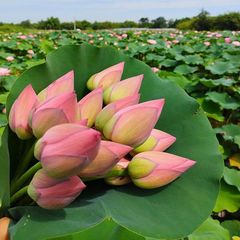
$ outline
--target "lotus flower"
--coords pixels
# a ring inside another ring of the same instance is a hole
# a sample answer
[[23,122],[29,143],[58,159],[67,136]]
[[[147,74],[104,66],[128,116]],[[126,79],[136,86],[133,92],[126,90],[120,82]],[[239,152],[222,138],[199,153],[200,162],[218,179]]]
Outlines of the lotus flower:
[[20,94],[12,106],[9,116],[9,125],[11,129],[15,132],[20,139],[28,139],[32,137],[32,130],[28,122],[29,115],[32,110],[37,103],[37,97],[31,85],[28,85]]
[[238,47],[239,45],[240,47],[240,42],[238,41],[233,41],[232,43],[233,45]]
[[57,209],[62,208],[68,205],[77,198],[80,194],[86,187],[79,177],[73,176],[68,178],[60,179],[53,178],[46,174],[45,169],[40,169],[34,176],[31,182],[28,187],[28,194],[37,204],[43,208],[48,209]]
[[93,125],[99,112],[102,110],[103,98],[103,92],[102,88],[99,88],[94,90],[88,94],[83,98],[82,98],[78,104],[79,113],[80,115],[80,119],[87,119],[87,124],[90,128]]
[[231,38],[229,37],[227,37],[223,40],[225,40],[225,43],[231,43]]
[[160,70],[160,69],[156,67],[152,67],[151,70],[155,73],[159,72]]
[[139,153],[147,151],[163,151],[165,150],[173,144],[176,140],[177,139],[173,136],[169,134],[164,132],[157,129],[153,129],[150,135],[146,141],[142,144],[133,150],[132,153],[133,155]]
[[135,185],[141,188],[150,189],[160,187],[165,185],[173,181],[197,162],[193,161],[182,157],[167,153],[163,152],[152,151],[148,151],[143,153],[137,154],[128,165],[128,173],[132,180]]
[[6,60],[9,62],[15,61],[13,60],[16,59],[12,56],[8,56],[7,58],[6,56]]
[[147,42],[152,45],[158,44],[157,43],[157,41],[153,39],[148,39]]
[[98,153],[96,157],[91,162],[91,163],[84,168],[80,170],[81,171],[77,174],[81,177],[88,177],[101,176],[107,173],[118,161],[132,150],[132,148],[128,146],[108,141],[101,141]]
[[159,100],[154,100],[131,106],[123,109],[117,112],[106,124],[103,129],[103,133],[106,138],[116,142],[134,147],[138,146],[144,142],[149,136],[159,117],[163,107],[164,103],[164,98]]
[[[129,166],[130,161],[124,158],[122,158],[111,170],[107,175],[109,176],[105,178],[104,177],[105,182],[110,185],[119,186],[125,185],[131,182],[131,180],[129,176],[124,173],[127,171],[128,164]],[[111,172],[114,175],[115,171],[116,173],[117,171],[120,176],[115,177],[115,176],[111,176]],[[122,172],[122,177],[121,175]]]
[[49,129],[38,141],[35,146],[34,153],[36,159],[40,160],[43,167],[49,176],[60,178],[67,177],[72,175],[76,175],[81,169],[89,164],[97,155],[101,137],[99,132],[93,129],[88,128],[79,124],[61,124],[56,126]]
[[7,68],[1,68],[0,66],[0,76],[9,76],[11,71]]
[[98,73],[91,76],[87,83],[87,86],[89,90],[92,90],[99,87],[102,87],[103,89],[104,90],[113,84],[120,81],[123,71],[124,66],[124,62],[120,62],[122,63],[117,64],[106,69]]
[[66,123],[74,122],[76,121],[78,116],[78,112],[76,94],[72,92],[68,93],[65,93],[61,95],[52,98],[38,106],[32,114],[30,121],[33,132],[34,135],[38,138],[39,138],[50,128],[56,125]]
[[47,100],[60,95],[64,93],[69,93],[74,91],[74,72],[72,71],[70,71],[49,85],[48,87],[44,89],[38,94],[38,98],[40,102],[46,101]]
[[135,94],[132,96],[130,96],[114,102],[105,106],[99,114],[97,115],[95,123],[95,127],[99,130],[102,131],[105,124],[112,118],[115,113],[124,108],[137,104],[139,101],[139,94]]
[[114,84],[107,88],[104,92],[104,102],[107,104],[114,102],[114,101],[122,99],[126,97],[131,96],[138,93],[140,89],[143,77],[143,75],[137,75],[139,76],[132,77]]

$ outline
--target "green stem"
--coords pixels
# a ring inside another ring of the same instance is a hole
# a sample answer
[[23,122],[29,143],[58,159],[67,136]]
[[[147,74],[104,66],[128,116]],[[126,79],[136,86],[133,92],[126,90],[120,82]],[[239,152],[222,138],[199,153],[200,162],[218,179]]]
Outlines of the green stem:
[[20,177],[26,170],[28,167],[30,163],[33,158],[34,154],[34,148],[35,144],[33,144],[24,157],[20,163],[15,174],[15,177],[13,181]]
[[41,164],[42,163],[38,162],[29,169],[16,181],[11,184],[11,195],[15,193],[18,189],[22,187],[25,182],[30,178],[33,177],[34,174],[40,169],[41,169]]
[[28,186],[26,186],[24,187],[14,194],[10,199],[10,201],[11,205],[18,200],[27,193]]

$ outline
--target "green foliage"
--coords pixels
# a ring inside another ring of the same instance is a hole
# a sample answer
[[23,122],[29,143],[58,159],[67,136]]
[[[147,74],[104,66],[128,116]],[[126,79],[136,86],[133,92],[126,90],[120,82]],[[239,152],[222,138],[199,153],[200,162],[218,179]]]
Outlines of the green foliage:
[[148,18],[146,17],[142,17],[144,18],[140,18],[139,21],[139,27],[146,28],[150,27],[150,23]]
[[159,17],[157,18],[152,20],[151,23],[152,23],[151,27],[154,28],[165,28],[167,27],[167,23],[165,18],[163,17]]
[[[222,154],[225,164],[225,173],[222,181],[222,185],[218,200],[214,210],[220,215],[222,210],[227,213],[226,217],[221,217],[222,226],[225,227],[226,219],[237,219],[240,207],[240,194],[237,180],[239,175],[240,163],[239,157],[240,147],[239,137],[240,101],[239,73],[240,71],[240,48],[230,43],[225,43],[224,38],[230,37],[231,41],[240,41],[240,36],[238,32],[223,31],[219,33],[220,37],[215,36],[218,33],[204,32],[197,32],[189,31],[185,32],[173,31],[169,32],[165,31],[120,31],[86,31],[41,31],[42,33],[25,34],[26,39],[20,39],[21,34],[13,33],[5,35],[0,35],[0,66],[9,68],[12,71],[10,76],[0,77],[0,112],[4,109],[9,92],[17,76],[31,66],[43,63],[46,55],[61,46],[72,44],[80,44],[83,42],[90,42],[98,46],[103,46],[107,45],[122,51],[129,56],[134,57],[146,63],[150,66],[159,68],[161,70],[157,74],[161,80],[166,82],[171,81],[176,83],[198,101],[204,111],[215,129],[216,134],[220,144]],[[0,136],[7,122],[5,114],[0,113]],[[103,220],[96,224],[96,228],[102,228],[99,226],[114,226],[110,219],[107,223]],[[146,41],[150,39],[157,40],[157,44],[151,45]],[[13,56],[14,60],[10,63],[5,59],[9,56]],[[120,228],[117,223],[116,231],[125,232],[125,230]],[[86,22],[86,28],[90,29],[91,23]],[[27,50],[33,50],[34,54],[30,55]],[[209,42],[211,46],[206,46],[203,42]],[[168,123],[166,130],[173,125]],[[38,82],[42,82],[46,80],[41,78]],[[6,204],[8,200],[6,198],[3,203]],[[0,178],[4,178],[1,171]],[[178,43],[173,43],[174,40],[178,40]],[[150,77],[144,80],[149,82]],[[77,28],[84,29],[84,26],[78,27]],[[184,132],[186,130],[182,128],[180,130]],[[90,228],[88,234],[92,234]],[[55,80],[53,75],[51,80]],[[220,158],[218,162],[223,162]],[[199,181],[203,181],[200,176]],[[109,237],[103,233],[104,237]],[[132,239],[136,236],[131,235]],[[85,67],[84,63],[81,69]],[[151,90],[148,95],[151,96]],[[189,146],[193,143],[189,142]]]
[[203,9],[202,9],[200,13],[197,15],[192,24],[193,24],[194,29],[198,30],[199,31],[205,30],[209,30],[211,29],[211,25],[209,15],[209,13]]
[[37,28],[42,29],[60,29],[60,20],[58,18],[54,17],[49,17],[51,18],[47,18],[47,20],[42,20],[37,24]]
[[224,14],[217,16],[213,18],[213,23],[214,29],[221,30],[227,29],[230,30],[239,30],[240,28],[240,13],[238,12],[232,12],[230,13]]
[[[49,211],[35,207],[15,207],[8,212],[17,222],[11,229],[12,237],[19,239],[26,239],[29,233],[35,232],[35,239],[44,239],[76,234],[80,237],[86,236],[85,230],[90,232],[90,228],[95,228],[95,232],[91,234],[108,234],[114,239],[118,236],[120,231],[124,239],[141,237],[158,239],[165,238],[171,239],[185,237],[194,230],[207,218],[213,207],[218,193],[219,182],[222,172],[222,164],[218,150],[218,143],[207,119],[198,103],[173,82],[159,79],[147,65],[123,54],[110,47],[97,48],[86,44],[78,46],[64,46],[48,55],[46,63],[32,68],[22,74],[15,83],[11,90],[7,103],[7,112],[21,90],[27,85],[31,83],[34,89],[39,92],[51,82],[71,69],[75,71],[75,89],[80,99],[87,93],[86,82],[92,74],[121,61],[125,61],[123,79],[142,73],[145,77],[141,89],[141,102],[159,98],[165,98],[167,103],[156,128],[166,131],[176,136],[178,140],[168,152],[192,159],[198,162],[193,168],[171,184],[161,189],[150,190],[146,192],[131,185],[114,188],[106,186],[102,181],[96,181],[88,184],[87,190],[70,206],[62,210]],[[7,169],[6,173],[1,176],[6,184],[8,171],[12,177],[20,160],[19,155],[22,151],[20,141],[11,131],[5,135],[2,140],[9,143],[9,156],[4,156],[3,160],[12,167]],[[102,233],[102,227],[96,228],[101,223],[111,229],[109,233]],[[7,207],[7,202],[1,207]],[[64,221],[64,227],[59,227]],[[184,222],[188,218],[188,225]],[[109,219],[110,223],[104,221]]]
[[219,221],[208,218],[195,232],[188,237],[189,240],[228,240],[230,239],[230,235],[228,231],[223,227],[220,225]]
[[185,30],[194,29],[193,22],[194,24],[194,19],[182,19],[184,20],[180,21],[176,24],[176,28],[178,29]]

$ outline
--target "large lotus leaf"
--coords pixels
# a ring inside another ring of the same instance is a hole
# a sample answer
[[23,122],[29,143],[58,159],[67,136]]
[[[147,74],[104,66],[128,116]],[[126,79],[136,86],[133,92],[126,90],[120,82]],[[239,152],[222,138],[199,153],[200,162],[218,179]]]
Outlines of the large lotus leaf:
[[240,171],[235,169],[231,169],[227,167],[224,167],[224,171],[223,175],[225,182],[229,184],[230,185],[237,187],[237,188],[240,192]]
[[228,230],[221,226],[218,220],[213,220],[210,216],[195,232],[188,237],[189,240],[228,240],[230,239],[230,235],[228,231]]
[[216,62],[212,64],[205,67],[208,70],[213,74],[220,75],[227,73],[235,73],[239,71],[239,69],[229,62],[216,61]]
[[[98,48],[84,44],[80,46],[65,46],[49,54],[45,64],[34,67],[27,71],[18,79],[13,87],[8,99],[7,106],[8,111],[16,98],[25,86],[31,83],[36,91],[38,92],[60,76],[72,69],[75,71],[75,86],[79,99],[87,93],[86,82],[91,75],[121,61],[125,61],[123,79],[143,73],[145,77],[141,89],[141,101],[162,98],[166,98],[166,103],[160,119],[156,126],[157,128],[170,133],[177,137],[176,143],[168,151],[175,154],[195,160],[197,164],[177,180],[165,187],[152,190],[139,189],[131,184],[123,187],[111,187],[106,185],[101,181],[87,183],[88,187],[78,199],[70,206],[64,209],[55,211],[47,211],[38,207],[16,207],[9,211],[17,223],[11,227],[11,232],[15,239],[29,239],[30,234],[34,233],[34,239],[48,239],[60,236],[80,234],[94,227],[98,231],[96,225],[108,219],[112,221],[123,228],[147,239],[174,239],[186,236],[193,232],[200,224],[206,220],[214,206],[218,194],[219,182],[223,166],[218,151],[218,144],[213,131],[206,117],[196,101],[191,98],[180,88],[170,81],[163,81],[156,76],[147,65],[135,59],[128,57],[109,47]],[[11,161],[11,165],[16,166],[19,162],[18,142],[14,134],[10,133],[4,137],[8,137],[11,160],[5,155],[5,162]],[[111,239],[117,239],[118,230],[116,232]],[[127,234],[121,239],[128,239]]]
[[237,99],[230,96],[226,93],[210,92],[209,92],[205,95],[207,95],[206,99],[209,100],[210,100],[218,104],[224,109],[228,109],[235,110],[239,108],[240,106],[240,101]]
[[240,236],[240,221],[234,220],[229,220],[225,221],[222,223],[221,224],[223,227],[227,229],[230,233],[231,237],[234,236]]
[[226,184],[222,179],[221,184],[221,186],[218,198],[217,199],[216,204],[213,211],[218,212],[225,210],[226,210],[229,212],[234,212],[238,211],[239,208],[240,210],[240,195],[238,190],[236,187]]

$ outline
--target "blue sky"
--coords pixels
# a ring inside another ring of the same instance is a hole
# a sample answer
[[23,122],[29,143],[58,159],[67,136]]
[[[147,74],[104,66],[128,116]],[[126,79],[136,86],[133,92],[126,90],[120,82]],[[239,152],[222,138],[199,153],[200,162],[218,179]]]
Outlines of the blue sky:
[[48,17],[53,16],[59,17],[63,21],[71,21],[74,19],[81,20],[85,19],[89,21],[103,21],[108,20],[118,22],[116,21],[132,20],[137,21],[142,17],[148,17],[149,19],[153,19],[162,16],[168,19],[173,18],[190,17],[198,14],[202,8],[203,8],[211,13],[211,15],[215,15],[232,11],[240,11],[240,0],[117,0],[39,0],[41,1],[33,0],[0,0],[0,22],[19,22],[23,20],[29,19],[33,22],[35,22]]

